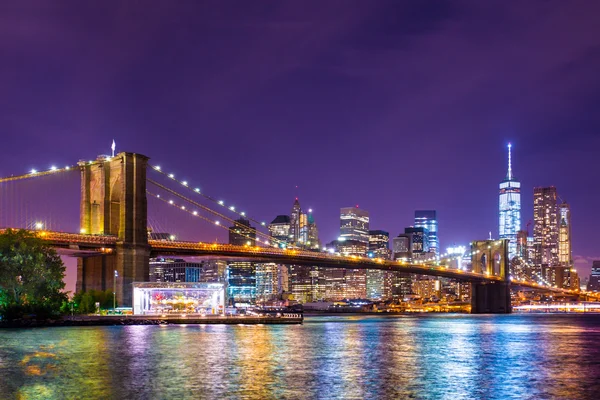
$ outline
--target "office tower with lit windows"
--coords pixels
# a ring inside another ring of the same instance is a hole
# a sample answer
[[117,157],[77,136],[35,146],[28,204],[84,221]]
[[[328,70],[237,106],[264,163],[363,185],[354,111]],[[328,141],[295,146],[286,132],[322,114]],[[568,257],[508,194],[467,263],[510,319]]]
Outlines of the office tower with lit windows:
[[369,215],[368,211],[363,210],[357,207],[345,207],[340,209],[340,239],[351,240],[367,243],[369,242]]
[[411,239],[411,246],[410,251],[413,258],[420,253],[430,253],[429,244],[429,232],[426,228],[420,227],[409,227],[405,229],[405,234],[410,235]]
[[314,219],[313,210],[309,209],[306,215],[307,229],[306,228],[307,236],[305,246],[308,249],[320,249],[320,243],[317,225]]
[[[390,272],[381,270],[367,270],[366,283],[367,298],[373,300],[383,300],[391,297],[391,281]],[[389,233],[381,230],[369,230],[369,243],[367,253],[368,257],[373,258],[390,259],[389,238]]]
[[290,216],[286,215],[279,215],[269,224],[268,228],[271,238],[271,244],[276,247],[285,248],[290,241],[290,233],[291,221]]
[[282,293],[288,291],[288,273],[287,266],[275,264],[276,263],[264,263],[256,265],[256,293],[257,303],[265,302],[277,299],[281,297]]
[[290,232],[289,236],[291,244],[296,245],[300,241],[301,229],[301,219],[302,211],[299,202],[298,198],[295,198],[291,212],[290,217]]
[[429,247],[429,251],[439,256],[439,246],[438,229],[437,212],[434,210],[416,210],[415,213],[415,222],[414,226],[418,228],[426,228],[428,232]]
[[509,239],[508,250],[510,261],[517,255],[517,234],[520,229],[521,207],[521,194],[520,196],[521,187],[520,182],[512,175],[512,167],[511,150],[512,146],[509,142],[508,147],[508,171],[505,179],[500,183],[499,190],[499,239]]
[[571,245],[571,217],[570,206],[565,201],[558,206],[559,228],[559,237],[558,260],[561,266],[568,267],[572,267],[573,263]]
[[534,192],[534,258],[533,262],[538,274],[547,275],[543,272],[549,268],[557,266],[559,262],[559,217],[557,203],[557,191],[555,187],[535,187]]
[[587,288],[588,291],[593,291],[595,292],[600,291],[600,260],[593,261],[590,277],[588,281]]
[[190,262],[183,259],[165,258],[151,258],[149,261],[149,282],[201,282],[201,279],[203,267],[202,263]]
[[[226,273],[228,302],[231,304],[243,303],[250,304],[254,302],[256,297],[256,264],[251,262],[241,261],[229,262]],[[255,246],[256,240],[256,229],[252,227],[249,220],[242,218],[238,218],[230,228],[229,233],[229,244],[241,246],[247,245],[250,246]]]

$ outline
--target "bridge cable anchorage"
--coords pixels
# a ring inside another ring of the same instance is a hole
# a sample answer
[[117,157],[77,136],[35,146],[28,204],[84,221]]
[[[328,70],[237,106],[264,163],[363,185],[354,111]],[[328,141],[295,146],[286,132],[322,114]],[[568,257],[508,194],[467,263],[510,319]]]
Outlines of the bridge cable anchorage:
[[[163,202],[176,208],[181,211],[183,211],[196,217],[211,223],[213,225],[215,225],[241,236],[247,239],[255,241],[257,244],[266,245],[271,247],[271,242],[266,239],[264,243],[257,239],[245,234],[239,232],[235,232],[232,228],[219,223],[219,220],[212,220],[206,217],[201,215],[194,211],[188,209],[180,204],[167,200],[155,193],[151,192],[147,190],[146,193],[151,196]],[[270,238],[272,242],[279,241],[274,238]],[[246,226],[243,227],[247,228]]]
[[169,174],[163,171],[160,166],[150,166],[153,170],[180,184],[183,187],[197,195],[199,195],[221,207],[225,208],[229,211],[234,213],[244,218],[261,226],[265,227],[266,225],[265,221],[260,221],[252,217],[248,216],[245,212],[236,210],[233,206],[229,206],[225,205],[224,201],[217,199],[204,193],[198,188],[194,188],[186,181],[177,179],[174,174]]
[[76,171],[77,165],[73,165],[71,166],[67,166],[63,168],[52,167],[48,170],[40,171],[34,169],[29,173],[15,176],[3,177],[0,178],[0,183],[16,181],[34,178],[46,176],[74,170]]
[[[188,197],[153,180],[147,178],[147,182],[154,185],[187,202],[199,208],[215,215],[231,223],[235,226],[239,226],[241,228],[248,228],[247,226],[243,225],[236,221],[219,212],[212,209],[193,200]],[[268,234],[263,233],[256,228],[253,228],[257,236],[260,236],[272,242],[277,242],[279,246],[286,243],[282,241],[273,238]]]

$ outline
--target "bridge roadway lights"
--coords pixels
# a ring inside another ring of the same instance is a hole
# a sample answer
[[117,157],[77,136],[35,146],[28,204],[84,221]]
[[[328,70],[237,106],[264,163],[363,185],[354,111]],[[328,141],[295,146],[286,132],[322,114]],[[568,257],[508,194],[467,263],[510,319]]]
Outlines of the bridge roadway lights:
[[479,283],[473,282],[471,285],[471,314],[504,314],[511,313],[511,301],[509,283],[507,282],[493,282]]

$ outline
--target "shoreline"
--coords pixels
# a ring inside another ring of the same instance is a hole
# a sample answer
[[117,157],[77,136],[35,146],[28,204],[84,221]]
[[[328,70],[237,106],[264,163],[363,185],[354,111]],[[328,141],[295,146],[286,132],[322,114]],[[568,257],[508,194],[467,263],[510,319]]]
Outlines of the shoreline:
[[295,325],[302,324],[303,320],[302,314],[291,314],[279,317],[269,316],[248,316],[244,315],[236,316],[218,316],[214,315],[204,316],[197,315],[157,316],[70,316],[55,320],[46,320],[24,319],[12,321],[0,321],[0,329],[12,329],[46,327],[68,327],[91,326],[120,326],[143,325]]

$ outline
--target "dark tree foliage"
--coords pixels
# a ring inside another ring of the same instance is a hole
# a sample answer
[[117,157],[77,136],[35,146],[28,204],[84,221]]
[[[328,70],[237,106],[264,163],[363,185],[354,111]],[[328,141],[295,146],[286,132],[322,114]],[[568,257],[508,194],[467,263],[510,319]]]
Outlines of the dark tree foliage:
[[110,290],[103,291],[92,290],[76,293],[73,297],[74,311],[81,314],[96,313],[96,301],[100,304],[100,309],[111,309],[113,306],[113,292]]
[[0,235],[0,315],[3,319],[8,320],[29,316],[39,319],[45,319],[59,316],[62,304],[67,300],[66,294],[62,292],[64,285],[65,266],[55,250],[48,246],[46,242],[37,236],[25,230],[8,230]]

